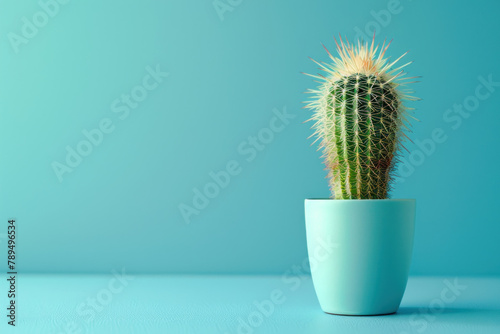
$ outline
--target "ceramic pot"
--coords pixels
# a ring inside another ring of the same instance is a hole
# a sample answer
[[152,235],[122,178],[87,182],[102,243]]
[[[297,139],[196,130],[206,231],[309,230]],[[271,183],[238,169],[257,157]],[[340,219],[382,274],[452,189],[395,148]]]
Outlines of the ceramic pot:
[[313,283],[321,307],[325,313],[344,315],[381,315],[395,313],[399,306],[406,287],[412,254],[414,234],[415,199],[354,200],[305,199],[305,214],[308,250]]

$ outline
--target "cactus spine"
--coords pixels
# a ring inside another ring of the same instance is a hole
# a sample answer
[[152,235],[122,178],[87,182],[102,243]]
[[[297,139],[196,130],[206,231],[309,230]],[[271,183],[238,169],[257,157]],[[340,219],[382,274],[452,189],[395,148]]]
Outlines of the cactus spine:
[[308,103],[307,107],[313,110],[314,134],[320,142],[328,173],[332,195],[336,199],[388,199],[394,176],[394,168],[403,145],[403,139],[407,137],[403,130],[407,129],[408,108],[403,105],[403,100],[415,100],[410,93],[401,89],[409,78],[405,78],[403,68],[410,63],[395,68],[396,64],[406,53],[391,63],[384,56],[389,44],[384,43],[381,48],[377,45],[359,42],[356,46],[340,39],[340,46],[336,41],[339,57],[335,57],[327,50],[332,63],[316,62],[327,75],[310,75],[320,80],[321,84],[317,90],[308,90],[315,96]]

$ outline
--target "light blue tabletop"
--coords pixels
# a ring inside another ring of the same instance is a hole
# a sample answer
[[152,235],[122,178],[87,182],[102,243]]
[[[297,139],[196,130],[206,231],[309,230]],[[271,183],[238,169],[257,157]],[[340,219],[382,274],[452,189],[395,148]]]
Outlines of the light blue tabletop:
[[[356,317],[328,315],[322,312],[316,299],[311,280],[309,276],[295,276],[284,279],[279,276],[199,276],[129,275],[118,272],[107,275],[43,275],[27,274],[18,276],[16,308],[16,327],[8,326],[5,307],[1,318],[0,333],[53,333],[57,334],[112,333],[193,333],[201,334],[266,333],[290,334],[295,333],[355,333],[359,334],[450,333],[500,333],[500,278],[434,277],[411,277],[399,312],[393,315],[369,317]],[[7,291],[7,282],[3,280],[0,289]],[[2,293],[2,304],[7,305],[6,293]]]

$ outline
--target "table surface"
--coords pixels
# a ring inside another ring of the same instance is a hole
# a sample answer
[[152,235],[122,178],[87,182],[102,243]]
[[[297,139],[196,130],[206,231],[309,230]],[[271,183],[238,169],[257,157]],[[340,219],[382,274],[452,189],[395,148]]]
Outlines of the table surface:
[[[442,277],[410,277],[405,295],[399,310],[395,315],[363,317],[327,315],[321,311],[309,276],[293,276],[286,280],[279,276],[187,276],[165,275],[128,275],[121,272],[107,275],[50,275],[26,274],[17,276],[16,291],[16,328],[8,325],[4,306],[0,333],[53,333],[58,334],[109,333],[190,333],[209,334],[308,333],[371,333],[396,334],[415,333],[495,333],[500,334],[500,278]],[[2,278],[1,291],[8,291],[7,281]],[[8,305],[7,293],[2,293],[2,305]]]

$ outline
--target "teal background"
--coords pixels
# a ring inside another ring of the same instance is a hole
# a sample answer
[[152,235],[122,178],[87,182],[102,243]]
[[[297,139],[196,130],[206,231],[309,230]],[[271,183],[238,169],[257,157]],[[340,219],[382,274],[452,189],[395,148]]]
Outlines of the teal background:
[[[327,61],[321,42],[333,50],[333,35],[340,33],[354,39],[357,28],[377,28],[377,42],[394,38],[388,54],[396,57],[409,49],[409,74],[424,77],[414,87],[422,101],[412,104],[421,123],[414,123],[412,139],[424,141],[439,127],[447,138],[421,160],[418,166],[396,185],[393,198],[417,198],[416,238],[411,274],[448,275],[500,275],[500,223],[497,214],[499,120],[500,86],[476,107],[457,129],[443,119],[446,110],[475,94],[479,76],[500,82],[498,2],[462,3],[400,0],[398,13],[378,24],[374,14],[387,9],[389,1],[243,1],[220,19],[211,1],[68,1],[16,54],[8,38],[10,31],[20,35],[24,17],[30,18],[41,9],[36,1],[0,0],[0,157],[0,240],[5,245],[8,217],[18,219],[18,268],[20,272],[109,272],[114,268],[127,268],[127,272],[174,273],[281,273],[307,258],[303,206],[304,198],[329,196],[320,154],[307,138],[312,132],[304,122],[310,116],[300,103],[308,97],[301,93],[317,84],[299,72],[316,73],[316,66],[307,57]],[[104,117],[112,120],[115,129],[60,183],[51,166],[54,161],[64,162],[67,144],[74,148],[84,138],[81,131],[95,128]],[[192,203],[194,187],[200,189],[211,180],[209,172],[222,170],[230,160],[240,162],[241,172],[186,225],[178,205]],[[111,102],[141,83],[147,68],[158,65],[170,75],[123,121],[111,109]],[[282,110],[296,116],[250,163],[237,148],[270,124],[274,109]],[[419,149],[417,145],[408,144],[410,153]]]

